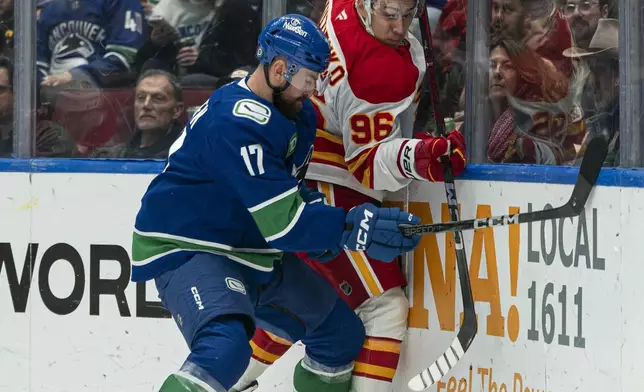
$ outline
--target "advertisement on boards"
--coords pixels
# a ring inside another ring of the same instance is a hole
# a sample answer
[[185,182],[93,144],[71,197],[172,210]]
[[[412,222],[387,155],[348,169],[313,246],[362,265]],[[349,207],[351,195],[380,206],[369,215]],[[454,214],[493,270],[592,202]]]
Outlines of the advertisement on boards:
[[[0,227],[0,391],[156,391],[167,375],[178,368],[188,353],[184,342],[168,312],[161,306],[153,283],[130,283],[130,250],[132,227],[141,197],[153,175],[58,173],[1,173],[0,178],[0,212],[5,224]],[[644,390],[644,380],[638,372],[639,355],[644,348],[644,338],[640,337],[644,321],[638,306],[644,296],[639,292],[644,244],[637,234],[644,221],[644,196],[639,188],[597,187],[580,217],[464,232],[465,242],[480,332],[464,357],[431,391],[458,392],[544,392]],[[407,391],[406,381],[438,358],[447,348],[459,329],[462,306],[452,235],[426,235],[406,263],[410,304],[409,329],[395,383],[395,391]],[[566,202],[573,187],[566,185],[481,181],[456,182],[462,218],[477,218],[556,207]],[[397,194],[393,203],[405,206],[425,223],[448,221],[443,184],[428,184]],[[304,350],[298,346],[261,379],[267,391],[289,391],[293,366]]]
[[[585,210],[579,217],[554,220],[464,232],[469,271],[478,322],[478,334],[466,355],[451,372],[429,390],[448,392],[549,392],[621,390],[626,370],[622,365],[623,325],[629,315],[623,313],[623,302],[637,299],[623,297],[622,223],[621,193],[635,190],[606,187],[596,189]],[[452,234],[424,237],[407,264],[410,303],[409,332],[402,363],[397,376],[398,387],[403,391],[407,380],[432,363],[449,347],[459,328],[462,302]],[[481,218],[553,208],[563,205],[570,197],[571,185],[468,181],[458,184],[461,219]],[[411,187],[408,209],[427,223],[450,221],[443,188],[432,187]],[[637,385],[644,388],[641,379]],[[640,246],[637,242],[627,246]]]

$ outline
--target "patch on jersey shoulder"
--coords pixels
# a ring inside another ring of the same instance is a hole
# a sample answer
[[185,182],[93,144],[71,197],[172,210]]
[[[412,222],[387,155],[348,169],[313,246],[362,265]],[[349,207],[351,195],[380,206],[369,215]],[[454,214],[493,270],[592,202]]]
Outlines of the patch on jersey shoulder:
[[243,99],[238,101],[235,105],[233,109],[233,114],[237,117],[243,118],[247,118],[251,120],[256,122],[261,125],[266,125],[269,120],[271,115],[271,111],[269,107],[254,100],[250,99]]
[[294,153],[297,145],[298,139],[298,134],[296,131],[291,138],[289,142],[287,153],[286,157],[288,158],[289,157]]

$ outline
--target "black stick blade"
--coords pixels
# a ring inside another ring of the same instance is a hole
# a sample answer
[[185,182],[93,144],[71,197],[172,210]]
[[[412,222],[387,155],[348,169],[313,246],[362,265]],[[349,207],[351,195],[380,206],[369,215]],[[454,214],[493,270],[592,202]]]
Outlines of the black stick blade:
[[608,141],[602,136],[596,136],[590,141],[583,158],[580,168],[579,176],[583,177],[588,184],[592,186],[596,184],[597,179],[608,152]]
[[596,136],[590,141],[583,158],[579,171],[578,178],[572,193],[571,198],[568,204],[572,210],[574,214],[580,214],[584,207],[593,187],[596,183],[607,154],[608,148],[608,141],[602,136]]

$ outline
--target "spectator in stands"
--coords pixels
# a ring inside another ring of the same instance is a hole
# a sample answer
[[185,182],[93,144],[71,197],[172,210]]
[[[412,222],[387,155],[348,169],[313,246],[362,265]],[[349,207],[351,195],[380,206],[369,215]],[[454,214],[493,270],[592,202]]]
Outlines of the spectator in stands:
[[0,57],[0,157],[9,157],[13,152],[13,94],[12,90],[13,66],[9,59],[5,57]]
[[568,79],[549,62],[545,60],[523,42],[503,37],[494,37],[490,46],[490,98],[495,112],[493,118],[495,122],[489,138],[488,151],[488,161],[498,163],[519,163],[560,164],[574,157],[574,141],[580,142],[583,135],[583,129],[578,126],[579,119],[575,122],[569,120],[567,103]]
[[437,50],[437,56],[443,72],[449,72],[454,63],[460,64],[464,64],[465,56],[466,20],[466,0],[448,0],[444,6],[437,25],[433,30],[432,37],[434,46]]
[[[14,68],[12,60],[4,56],[0,56],[0,157],[4,158],[13,157],[13,136],[14,130],[13,111],[14,107],[13,82]],[[69,157],[72,153],[75,145],[65,130],[50,121],[38,121],[35,134],[36,144],[36,155],[43,157]]]
[[245,67],[241,67],[233,71],[229,76],[220,78],[217,82],[217,88],[221,87],[226,84],[245,78],[255,70],[255,67],[251,66],[247,66]]
[[153,13],[154,7],[158,4],[159,0],[140,0],[144,11],[145,16],[148,17]]
[[14,25],[14,20],[13,16],[14,12],[14,0],[0,0],[0,55],[7,57],[13,61]]
[[315,22],[319,22],[325,7],[325,0],[288,0],[287,3],[287,8],[286,13],[294,13],[306,16],[315,21]]
[[136,54],[147,35],[147,26],[143,20],[143,10],[139,0],[52,0],[42,9],[37,26],[37,62],[41,86],[48,87],[68,85],[72,82],[96,84],[101,87],[109,87],[117,85],[130,84],[133,76],[130,71]]
[[448,0],[442,9],[442,13],[432,34],[436,67],[437,84],[439,89],[439,109],[445,116],[456,117],[459,110],[459,98],[464,88],[465,83],[466,21],[466,0]]
[[609,153],[606,164],[612,166],[619,166],[619,37],[619,21],[615,19],[599,19],[595,33],[586,47],[573,47],[564,51],[564,55],[580,62],[580,67],[587,67],[589,71],[587,79],[581,81],[585,87],[582,102],[582,106],[588,131],[588,135],[581,147],[578,157],[582,156],[588,141],[599,134],[610,140]]
[[428,18],[429,24],[431,29],[434,29],[438,22],[440,18],[443,8],[448,0],[427,0],[426,5],[427,10],[428,14]]
[[531,49],[535,51],[541,56],[554,64],[557,69],[569,77],[572,71],[572,64],[570,60],[562,55],[562,51],[571,46],[572,36],[567,21],[557,6],[556,0],[493,0],[492,19],[492,32],[497,35],[501,34],[523,42]]
[[216,87],[218,78],[227,76],[238,67],[256,64],[255,54],[256,40],[261,28],[261,0],[160,0],[150,18],[151,32],[150,37],[137,56],[137,68],[143,71],[150,69],[162,69],[179,76],[183,87]]
[[[148,19],[151,29],[150,39],[136,58],[147,62],[141,69],[163,69],[169,72],[173,72],[180,76],[197,73],[190,69],[195,65],[199,56],[203,38],[215,15],[215,0],[160,0],[154,8]],[[217,79],[208,75],[203,75],[200,79],[200,84],[214,84]],[[168,53],[162,55],[157,54],[162,50]]]
[[[257,39],[262,27],[262,0],[220,0],[217,16],[204,38],[204,50],[195,67],[204,72],[212,68],[212,74],[218,78],[229,75],[236,69],[249,66],[255,67],[258,63],[255,56],[257,47]],[[229,33],[234,30],[234,34]]]
[[96,152],[92,157],[131,158],[137,159],[150,158],[166,159],[170,148],[182,132],[183,126],[179,119],[184,113],[184,104],[183,91],[176,77],[162,70],[149,70],[140,76],[135,92],[134,115],[136,128],[132,137],[126,144],[109,149],[102,149]]
[[571,29],[576,47],[584,49],[588,49],[591,40],[596,32],[600,18],[607,18],[609,14],[609,0],[567,0],[561,7]]
[[47,4],[53,1],[54,0],[37,0],[36,6],[37,12],[37,20],[39,19],[42,12],[42,10],[46,5]]

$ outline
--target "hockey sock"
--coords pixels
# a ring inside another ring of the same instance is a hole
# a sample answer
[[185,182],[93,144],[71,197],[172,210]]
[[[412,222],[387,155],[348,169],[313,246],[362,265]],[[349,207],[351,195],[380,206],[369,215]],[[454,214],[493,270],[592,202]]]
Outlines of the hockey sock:
[[245,372],[233,387],[234,391],[243,391],[262,375],[268,367],[274,363],[278,359],[292,346],[291,342],[261,329],[257,328],[255,334],[250,342],[253,352],[248,367]]
[[293,379],[295,392],[348,392],[351,384],[351,372],[353,368],[353,364],[348,365],[340,368],[330,368],[320,364],[305,356],[296,366]]
[[401,341],[394,339],[367,336],[364,345],[357,358],[356,358],[351,387],[351,392],[361,392],[365,391],[374,392],[389,392],[393,389],[391,384],[399,361]]
[[266,371],[270,365],[262,362],[252,357],[247,368],[245,372],[233,386],[231,390],[232,392],[244,391]]

